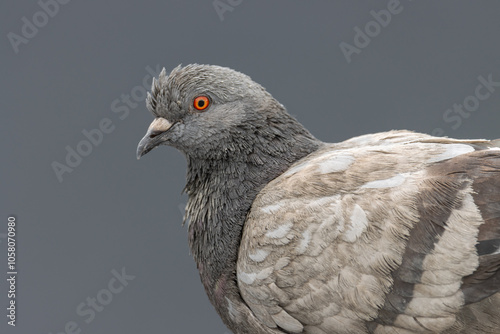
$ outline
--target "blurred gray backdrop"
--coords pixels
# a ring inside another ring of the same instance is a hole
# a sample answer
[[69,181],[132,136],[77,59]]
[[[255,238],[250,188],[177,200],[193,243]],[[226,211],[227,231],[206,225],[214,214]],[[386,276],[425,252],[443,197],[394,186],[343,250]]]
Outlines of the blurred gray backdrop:
[[[488,1],[285,1],[218,0],[214,1],[82,1],[56,0],[24,1],[4,0],[0,11],[2,72],[1,77],[1,126],[0,277],[0,333],[206,333],[223,334],[228,332],[209,303],[188,250],[186,228],[181,225],[185,197],[181,195],[186,165],[183,156],[172,148],[161,147],[137,162],[134,151],[152,119],[144,104],[145,87],[149,87],[152,77],[162,66],[169,70],[179,64],[200,63],[223,65],[244,72],[263,85],[318,138],[332,143],[362,134],[393,129],[406,129],[461,138],[500,138],[500,2]],[[7,217],[14,216],[17,222],[17,315],[15,328],[7,324]]]

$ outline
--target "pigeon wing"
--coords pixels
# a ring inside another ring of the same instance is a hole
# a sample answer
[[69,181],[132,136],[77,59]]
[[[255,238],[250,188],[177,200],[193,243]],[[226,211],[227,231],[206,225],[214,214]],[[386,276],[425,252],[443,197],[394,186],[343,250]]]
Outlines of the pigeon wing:
[[243,299],[258,319],[267,326],[291,333],[411,333],[440,332],[452,326],[459,330],[471,316],[459,313],[468,305],[496,298],[499,304],[500,226],[500,151],[487,141],[456,141],[399,131],[358,137],[342,143],[327,146],[296,163],[286,172],[268,184],[258,195],[248,216],[242,237],[237,268],[238,285]]

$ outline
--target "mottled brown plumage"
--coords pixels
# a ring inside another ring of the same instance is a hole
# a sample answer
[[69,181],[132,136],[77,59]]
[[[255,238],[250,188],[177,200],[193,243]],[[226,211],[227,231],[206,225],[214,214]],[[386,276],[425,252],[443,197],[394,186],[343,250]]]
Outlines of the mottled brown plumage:
[[[243,298],[258,317],[269,326],[281,328],[294,333],[391,333],[395,331],[411,333],[441,333],[457,322],[457,315],[467,311],[467,306],[499,293],[498,278],[500,255],[496,241],[486,247],[480,247],[485,240],[478,239],[479,230],[485,223],[481,214],[487,209],[477,206],[476,201],[500,190],[500,150],[488,148],[488,143],[447,140],[406,132],[392,132],[356,138],[348,142],[326,146],[298,163],[299,167],[276,178],[261,191],[255,200],[246,223],[238,263],[238,277]],[[500,320],[489,323],[498,333]],[[490,234],[488,240],[500,240],[500,235]],[[471,327],[464,326],[464,333],[473,331]],[[257,262],[251,255],[261,254]],[[477,247],[484,253],[478,257]]]
[[[226,325],[235,333],[305,333],[318,334],[343,333],[500,333],[500,146],[498,141],[439,138],[407,131],[394,131],[361,136],[336,144],[326,144],[317,140],[294,119],[263,88],[240,73],[216,66],[191,65],[175,69],[168,77],[164,71],[154,86],[147,106],[157,118],[138,147],[138,157],[161,144],[171,145],[184,152],[188,160],[187,213],[190,246],[208,296]],[[206,111],[198,112],[192,108],[193,99],[201,95],[209,97],[211,104]]]

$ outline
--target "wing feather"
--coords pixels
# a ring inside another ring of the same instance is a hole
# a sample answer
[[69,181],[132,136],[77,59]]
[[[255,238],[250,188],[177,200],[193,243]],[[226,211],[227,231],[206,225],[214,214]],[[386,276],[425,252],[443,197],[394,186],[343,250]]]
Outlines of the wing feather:
[[489,150],[487,141],[458,141],[402,132],[391,133],[363,136],[338,144],[328,146],[298,162],[282,175],[267,185],[255,200],[244,229],[237,268],[238,283],[242,296],[258,319],[270,327],[293,333],[389,333],[395,331],[413,333],[440,332],[466,317],[459,313],[466,300],[483,299],[499,291],[499,262],[495,253],[496,241],[500,239],[500,175],[500,150]]

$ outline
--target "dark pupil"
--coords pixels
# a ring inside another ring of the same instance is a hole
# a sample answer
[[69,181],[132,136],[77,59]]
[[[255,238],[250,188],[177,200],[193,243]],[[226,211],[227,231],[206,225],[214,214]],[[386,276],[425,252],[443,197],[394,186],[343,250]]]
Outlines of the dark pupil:
[[203,100],[199,100],[198,103],[198,107],[202,108],[205,104],[205,101]]

